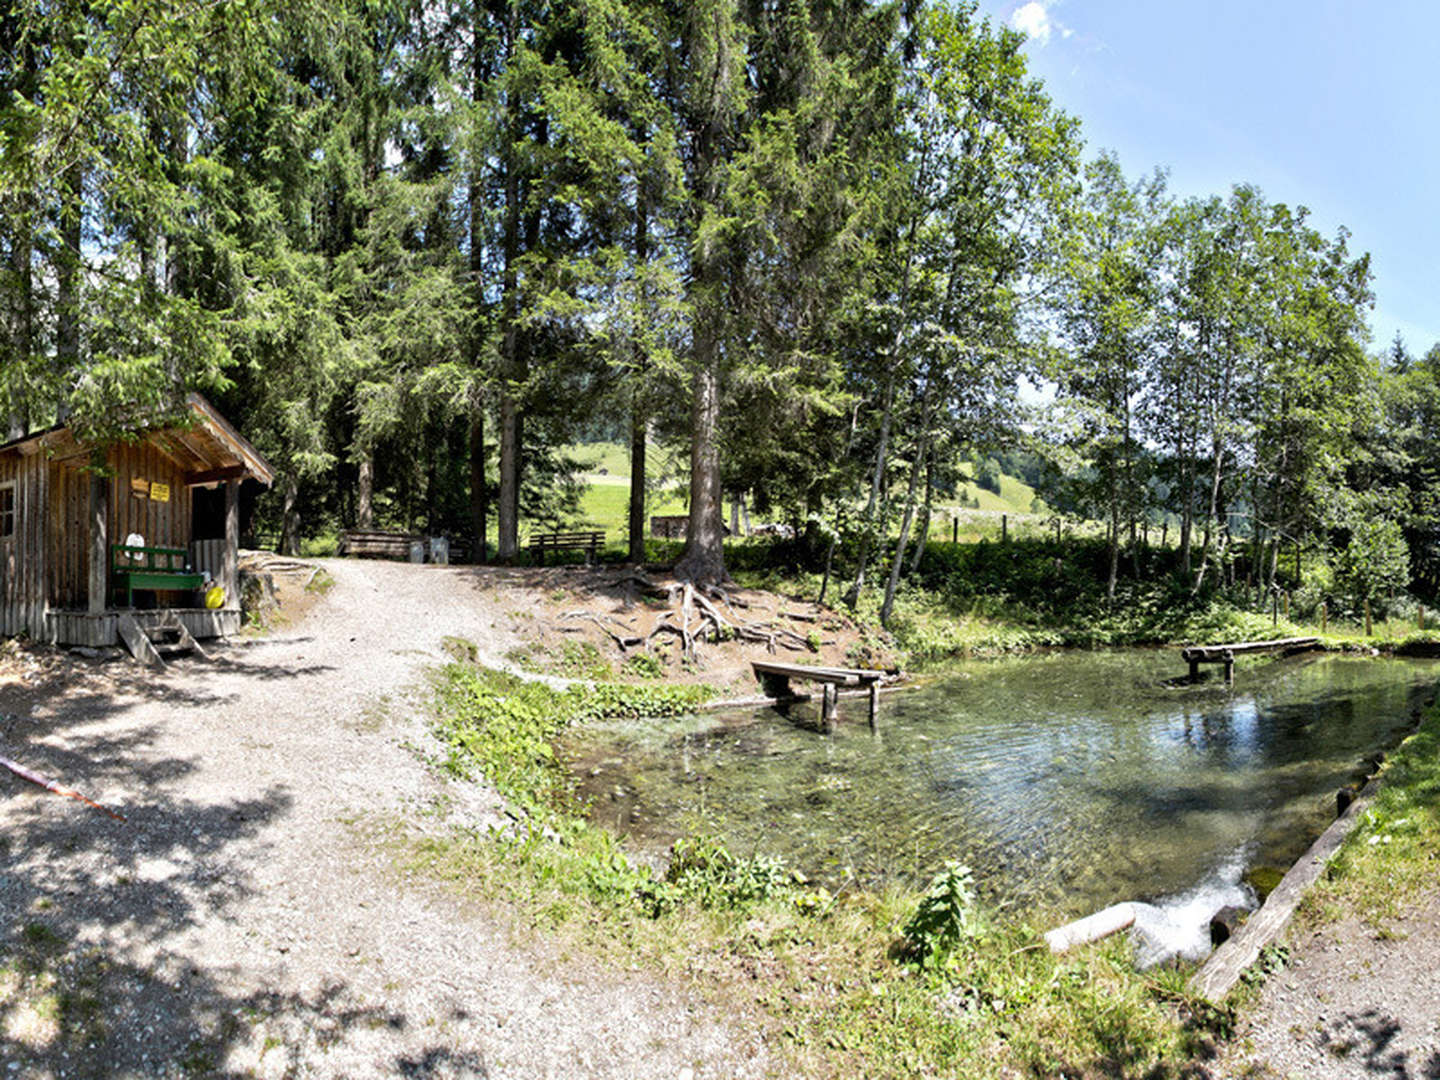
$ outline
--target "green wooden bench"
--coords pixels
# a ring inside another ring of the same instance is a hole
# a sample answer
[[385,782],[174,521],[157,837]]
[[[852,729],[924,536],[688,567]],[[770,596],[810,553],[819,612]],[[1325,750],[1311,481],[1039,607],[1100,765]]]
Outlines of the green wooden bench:
[[134,608],[133,594],[136,589],[192,591],[201,588],[205,576],[188,568],[188,554],[185,549],[132,546],[117,544],[111,546],[111,576],[117,593],[124,591],[127,608]]

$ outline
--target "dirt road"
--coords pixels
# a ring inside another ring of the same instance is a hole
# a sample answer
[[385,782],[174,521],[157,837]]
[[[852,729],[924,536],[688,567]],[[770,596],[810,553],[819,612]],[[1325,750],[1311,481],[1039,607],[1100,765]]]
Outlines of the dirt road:
[[431,882],[408,879],[366,836],[366,823],[421,818],[441,804],[464,821],[484,822],[498,812],[494,799],[471,785],[448,784],[426,766],[425,671],[441,660],[446,635],[471,639],[492,656],[505,648],[497,630],[505,603],[480,571],[333,560],[334,589],[300,623],[271,637],[221,650],[211,663],[186,659],[151,677],[112,663],[31,686],[0,686],[0,743],[10,755],[125,812],[126,826],[0,773],[0,1077],[310,1076],[535,1077],[756,1075],[765,1072],[764,1047],[743,1021],[715,1016],[692,992],[649,975],[618,972],[513,941],[503,912],[467,909]]

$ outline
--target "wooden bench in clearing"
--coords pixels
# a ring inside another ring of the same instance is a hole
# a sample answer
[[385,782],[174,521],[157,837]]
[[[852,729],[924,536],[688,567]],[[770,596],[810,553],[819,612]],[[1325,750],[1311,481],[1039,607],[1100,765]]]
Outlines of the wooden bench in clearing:
[[827,725],[833,724],[838,716],[838,687],[864,687],[869,689],[869,720],[872,726],[877,723],[879,688],[884,673],[876,670],[821,667],[765,661],[752,661],[752,668],[767,696],[774,698],[787,698],[791,696],[790,679],[803,679],[823,683],[822,720]]
[[583,550],[587,552],[587,563],[594,563],[599,547],[604,543],[604,532],[599,530],[540,533],[532,537],[529,546],[531,552],[535,554],[538,564],[544,566],[545,551]]
[[[423,544],[425,561],[433,561],[430,539],[422,535],[380,530],[348,530],[342,532],[337,547],[337,554],[344,556],[394,559],[408,561],[411,553],[411,545],[416,542]],[[447,563],[470,563],[472,556],[471,543],[464,539],[447,538],[448,550]]]
[[204,581],[204,575],[187,568],[188,554],[185,549],[118,545],[111,545],[111,574],[116,590],[124,592],[128,609],[134,607],[133,593],[136,589],[188,591],[199,589]]
[[379,530],[349,530],[342,532],[337,549],[340,556],[385,558],[409,560],[412,542],[424,542],[421,536],[412,534]]

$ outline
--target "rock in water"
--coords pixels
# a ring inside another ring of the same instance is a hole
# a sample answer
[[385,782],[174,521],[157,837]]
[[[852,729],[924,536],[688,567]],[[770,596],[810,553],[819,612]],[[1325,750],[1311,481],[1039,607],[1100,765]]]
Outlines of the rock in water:
[[1275,867],[1263,866],[1256,866],[1247,870],[1244,876],[1244,881],[1255,893],[1258,900],[1262,903],[1280,882],[1284,876],[1284,871]]
[[1233,905],[1227,905],[1215,913],[1210,920],[1210,934],[1212,945],[1218,946],[1231,937],[1237,929],[1247,914],[1246,909]]
[[1359,790],[1357,786],[1352,784],[1339,789],[1336,794],[1336,817],[1342,816],[1358,796]]

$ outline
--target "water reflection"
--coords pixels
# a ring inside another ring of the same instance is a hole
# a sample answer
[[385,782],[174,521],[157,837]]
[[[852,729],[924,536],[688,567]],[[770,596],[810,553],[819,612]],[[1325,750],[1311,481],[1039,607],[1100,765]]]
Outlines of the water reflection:
[[1276,866],[1294,860],[1330,817],[1335,789],[1351,779],[1364,756],[1395,741],[1440,674],[1437,663],[1316,656],[1241,665],[1236,688],[1167,686],[1179,662],[1171,650],[1071,654],[961,664],[915,691],[885,699],[878,738],[864,722],[864,703],[842,703],[842,723],[833,735],[817,734],[808,713],[789,717],[773,711],[591,729],[577,734],[567,748],[598,821],[643,845],[665,846],[681,832],[716,831],[738,850],[770,853],[832,883],[925,879],[949,857],[973,865],[992,901],[1035,901],[1083,912],[1116,900],[1162,896],[1190,888],[1207,869],[1237,857]]

